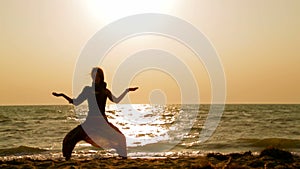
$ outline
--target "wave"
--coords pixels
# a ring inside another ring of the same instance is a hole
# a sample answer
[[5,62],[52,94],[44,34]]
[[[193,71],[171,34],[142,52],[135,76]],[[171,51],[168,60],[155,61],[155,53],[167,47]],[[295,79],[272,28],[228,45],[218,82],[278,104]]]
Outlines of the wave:
[[37,154],[48,151],[48,150],[38,148],[23,146],[18,146],[20,147],[12,148],[4,149],[0,149],[0,156],[19,155],[28,155]]
[[293,148],[300,149],[300,140],[296,139],[277,138],[266,138],[264,139],[241,139],[237,140],[240,141],[242,143],[248,143],[249,146],[254,147],[269,147],[286,148]]
[[205,152],[218,152],[223,153],[242,152],[251,151],[256,153],[261,151],[266,148],[273,147],[275,148],[287,150],[296,153],[300,153],[300,140],[298,139],[276,138],[254,139],[241,138],[239,139],[234,140],[216,141],[209,141],[202,143],[198,141],[196,141],[188,143],[182,143],[178,145],[175,146],[173,150],[175,149],[180,151],[185,150],[189,150]]

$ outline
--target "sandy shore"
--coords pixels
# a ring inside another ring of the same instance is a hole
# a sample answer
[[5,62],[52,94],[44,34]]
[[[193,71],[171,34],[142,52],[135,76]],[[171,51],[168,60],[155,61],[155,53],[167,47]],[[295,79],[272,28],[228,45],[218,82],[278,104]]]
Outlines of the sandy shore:
[[88,168],[92,169],[97,168],[300,168],[300,156],[293,155],[289,152],[273,148],[269,148],[264,150],[258,155],[254,155],[250,152],[246,152],[241,154],[235,153],[224,155],[217,153],[210,153],[205,156],[193,157],[163,158],[132,158],[126,159],[112,158],[108,158],[85,160],[71,160],[67,161],[63,160],[44,160],[22,159],[17,159],[9,161],[0,161],[0,168],[53,168],[65,169]]

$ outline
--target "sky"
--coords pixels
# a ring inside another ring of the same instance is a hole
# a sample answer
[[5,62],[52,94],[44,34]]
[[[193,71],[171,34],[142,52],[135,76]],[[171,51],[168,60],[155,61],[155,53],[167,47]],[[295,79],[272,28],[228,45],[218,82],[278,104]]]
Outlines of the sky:
[[[136,14],[151,13],[167,14],[181,19],[191,24],[206,36],[214,47],[222,64],[226,81],[226,103],[266,104],[270,103],[300,104],[300,0],[228,0],[224,1],[210,0],[166,0],[162,1],[158,0],[145,1],[141,0],[115,1],[101,1],[89,0],[85,1],[35,0],[20,1],[16,0],[0,0],[0,7],[0,105],[30,105],[67,104],[65,100],[56,98],[51,95],[52,91],[63,92],[75,98],[78,93],[73,91],[74,83],[73,79],[78,59],[87,42],[102,28],[122,18]],[[121,42],[112,49],[101,63],[94,64],[103,68],[108,86],[117,97],[127,86],[113,88],[115,74],[122,62],[137,52],[149,49],[159,49],[171,53],[189,69],[197,86],[197,90],[189,91],[182,90],[178,79],[172,76],[172,72],[163,72],[156,69],[149,69],[139,72],[130,78],[130,87],[139,86],[138,90],[128,95],[130,103],[171,103],[182,103],[182,92],[197,93],[200,99],[200,103],[211,103],[212,95],[212,90],[209,73],[204,65],[190,49],[174,40],[167,37],[151,35],[145,35],[130,38]],[[86,75],[85,80],[90,83],[89,71]]]

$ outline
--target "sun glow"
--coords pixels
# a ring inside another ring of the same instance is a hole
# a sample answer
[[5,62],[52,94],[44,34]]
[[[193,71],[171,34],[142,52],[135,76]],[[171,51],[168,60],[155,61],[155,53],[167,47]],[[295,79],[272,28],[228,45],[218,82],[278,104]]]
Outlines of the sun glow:
[[84,1],[87,5],[87,9],[89,14],[92,19],[96,21],[107,22],[111,22],[120,18],[136,14],[145,13],[167,13],[171,11],[176,5],[176,1],[172,0],[125,0],[127,1],[121,0],[109,0],[104,1],[100,0],[91,0],[89,1]]

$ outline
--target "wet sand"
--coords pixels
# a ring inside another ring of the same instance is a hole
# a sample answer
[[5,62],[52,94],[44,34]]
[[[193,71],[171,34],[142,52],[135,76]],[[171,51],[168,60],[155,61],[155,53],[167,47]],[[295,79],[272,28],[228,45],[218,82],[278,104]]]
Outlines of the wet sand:
[[240,153],[233,153],[224,155],[219,153],[210,153],[205,156],[191,157],[165,158],[133,158],[123,159],[112,157],[114,158],[103,158],[83,160],[72,160],[67,161],[63,160],[50,160],[18,159],[7,161],[0,161],[0,168],[49,168],[70,169],[85,168],[89,169],[100,168],[300,168],[300,157],[296,155],[293,155],[289,152],[274,148],[269,148],[264,150],[258,155],[254,155],[250,152]]

